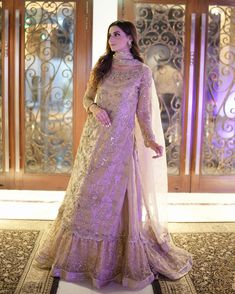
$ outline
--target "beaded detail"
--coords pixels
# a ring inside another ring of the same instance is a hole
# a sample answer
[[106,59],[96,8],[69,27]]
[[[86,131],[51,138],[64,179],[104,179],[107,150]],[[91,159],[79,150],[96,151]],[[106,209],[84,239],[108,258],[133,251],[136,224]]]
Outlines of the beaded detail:
[[113,56],[113,65],[121,65],[128,66],[139,65],[140,61],[136,59],[134,59],[133,54],[132,56],[131,52],[116,52]]
[[93,88],[91,83],[89,83],[83,102],[86,109],[94,102],[106,111],[111,121],[111,126],[107,128],[100,124],[90,112],[83,130],[73,169],[63,202],[59,210],[57,217],[47,235],[37,255],[36,259],[40,267],[52,267],[51,273],[68,281],[78,282],[90,277],[95,287],[100,287],[112,281],[116,281],[131,288],[140,289],[152,282],[159,272],[170,278],[178,279],[191,268],[189,255],[183,250],[173,246],[166,250],[155,238],[152,230],[147,231],[141,221],[142,193],[142,184],[138,171],[138,161],[136,157],[134,131],[136,123],[139,123],[146,145],[150,139],[155,139],[151,126],[151,70],[144,64],[128,55],[129,60],[120,59],[120,53],[114,57],[110,74],[102,82],[97,89]]

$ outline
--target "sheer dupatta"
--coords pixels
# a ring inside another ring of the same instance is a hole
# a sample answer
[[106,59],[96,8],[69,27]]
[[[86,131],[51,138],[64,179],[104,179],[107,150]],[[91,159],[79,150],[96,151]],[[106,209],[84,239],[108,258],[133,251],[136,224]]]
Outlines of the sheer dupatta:
[[162,126],[158,99],[153,78],[152,81],[151,110],[152,121],[151,123],[153,132],[156,138],[156,142],[164,148],[163,156],[159,158],[153,159],[152,156],[155,155],[153,150],[145,147],[143,137],[138,123],[136,120],[135,129],[135,144],[138,158],[136,162],[141,184],[142,204],[142,226],[156,238],[158,243],[162,248],[164,250],[168,250],[168,243],[170,240],[167,227],[167,193],[168,189],[167,176],[167,168],[164,136]]

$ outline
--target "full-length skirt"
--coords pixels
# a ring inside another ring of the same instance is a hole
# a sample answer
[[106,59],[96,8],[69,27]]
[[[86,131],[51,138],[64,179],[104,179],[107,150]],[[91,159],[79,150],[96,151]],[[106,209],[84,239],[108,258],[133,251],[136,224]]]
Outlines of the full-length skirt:
[[63,203],[60,208],[56,219],[48,231],[45,239],[41,246],[36,258],[39,267],[51,268],[51,274],[65,280],[78,283],[83,280],[90,279],[95,287],[101,287],[112,281],[120,283],[124,286],[137,289],[143,288],[157,278],[159,273],[171,279],[178,279],[187,273],[192,266],[191,255],[182,249],[177,247],[169,240],[167,247],[161,245],[155,237],[150,225],[146,225],[143,221],[142,208],[143,204],[140,174],[138,168],[138,156],[136,149],[134,131],[133,127],[126,129],[125,133],[120,133],[120,121],[118,127],[113,123],[112,127],[106,128],[100,125],[90,114],[84,128],[70,180]]

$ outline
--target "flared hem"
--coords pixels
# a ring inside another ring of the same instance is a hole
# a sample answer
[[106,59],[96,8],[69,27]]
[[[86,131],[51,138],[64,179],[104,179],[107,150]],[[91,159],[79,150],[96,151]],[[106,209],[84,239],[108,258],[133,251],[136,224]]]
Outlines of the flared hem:
[[113,282],[121,285],[124,287],[135,290],[140,290],[144,288],[148,285],[152,283],[158,276],[159,275],[155,276],[152,274],[143,280],[139,281],[134,280],[129,278],[122,278],[122,273],[119,274],[110,279],[102,280],[94,277],[93,273],[89,272],[83,273],[79,273],[69,272],[62,269],[55,268],[53,267],[51,271],[51,275],[54,277],[58,277],[63,280],[69,282],[77,284],[79,284],[79,282],[90,281],[93,287],[98,288],[98,289],[108,285],[108,284],[113,283]]
[[117,238],[113,240],[96,240],[83,238],[66,229],[59,230],[49,237],[43,245],[43,249],[39,251],[36,260],[36,265],[40,268],[51,268],[51,276],[59,277],[63,280],[70,282],[78,283],[85,280],[91,280],[94,287],[99,288],[104,286],[111,282],[115,282],[131,289],[141,289],[145,287],[149,284],[161,274],[172,280],[176,280],[188,273],[192,266],[192,262],[191,255],[183,249],[176,247],[173,243],[169,242],[169,251],[164,251],[156,242],[154,243],[140,237],[136,240],[131,240],[127,237]]

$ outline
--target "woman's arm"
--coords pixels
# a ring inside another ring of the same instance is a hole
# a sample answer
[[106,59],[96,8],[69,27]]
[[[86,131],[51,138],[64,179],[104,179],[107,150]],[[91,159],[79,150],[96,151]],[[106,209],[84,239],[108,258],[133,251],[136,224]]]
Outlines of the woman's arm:
[[151,90],[152,78],[152,74],[151,70],[147,67],[144,67],[143,75],[140,84],[138,101],[137,108],[136,112],[138,121],[146,147],[148,147],[148,145],[149,141],[153,140],[154,142],[155,138],[155,137],[152,130],[151,123],[152,118],[151,117]]
[[150,147],[152,149],[156,152],[156,156],[153,158],[161,156],[164,148],[156,143],[154,134],[152,130],[152,119],[151,115],[152,111],[151,102],[152,96],[151,98],[152,92],[151,94],[152,80],[152,74],[151,70],[147,67],[144,67],[143,74],[141,81],[139,90],[139,94],[137,108],[136,112],[138,121],[141,131],[142,135],[144,139],[144,143],[146,147]]
[[95,98],[97,91],[97,87],[94,87],[93,84],[93,72],[91,72],[88,83],[87,84],[87,88],[83,98],[83,105],[87,112],[90,113],[91,113],[90,108],[95,102]]
[[97,86],[96,89],[93,85],[93,72],[91,72],[91,73],[85,94],[83,98],[83,105],[87,112],[93,115],[96,119],[98,121],[103,125],[108,127],[111,126],[111,122],[109,117],[106,111],[100,107],[95,103],[95,98],[97,91]]

